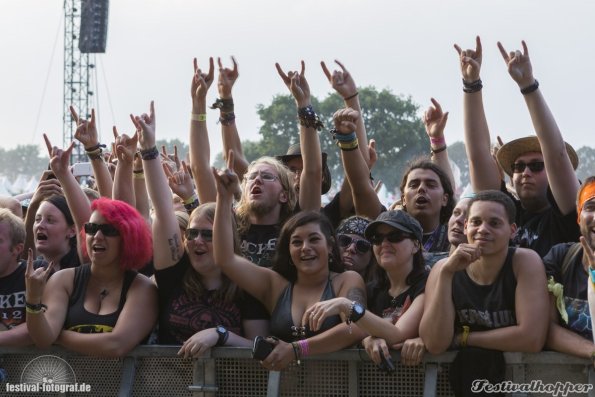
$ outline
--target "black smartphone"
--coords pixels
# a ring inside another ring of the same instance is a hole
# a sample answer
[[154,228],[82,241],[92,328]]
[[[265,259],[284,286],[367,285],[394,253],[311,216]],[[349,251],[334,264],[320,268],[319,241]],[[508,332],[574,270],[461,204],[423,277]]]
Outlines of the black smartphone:
[[275,346],[272,342],[269,341],[265,338],[261,336],[257,336],[254,340],[252,353],[252,357],[257,360],[264,360],[271,353]]
[[389,373],[393,372],[397,369],[396,368],[393,361],[391,357],[385,358],[384,354],[380,354],[381,358],[381,362],[378,367],[381,371]]

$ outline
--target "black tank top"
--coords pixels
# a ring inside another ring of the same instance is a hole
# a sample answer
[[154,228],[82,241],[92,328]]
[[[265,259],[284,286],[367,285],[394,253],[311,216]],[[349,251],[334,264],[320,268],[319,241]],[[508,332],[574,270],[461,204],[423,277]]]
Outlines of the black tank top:
[[[293,322],[291,310],[293,287],[293,283],[290,283],[282,293],[271,315],[270,328],[273,335],[286,342],[289,342],[307,338],[314,336],[334,327],[342,322],[341,317],[337,315],[329,317],[324,321],[319,331],[312,332],[307,326],[303,328],[299,326],[295,326]],[[335,298],[330,278],[329,278],[319,301],[323,301]]]
[[512,260],[516,248],[510,247],[503,266],[494,283],[490,285],[480,285],[474,282],[465,271],[459,271],[454,274],[452,285],[452,294],[455,310],[455,330],[461,330],[464,325],[470,326],[470,331],[482,331],[516,325],[515,308],[515,295],[517,282],[513,271]]
[[68,310],[63,329],[74,331],[81,333],[94,333],[111,332],[116,323],[125,303],[127,292],[138,272],[130,270],[125,272],[118,308],[115,312],[109,314],[103,315],[88,312],[84,307],[85,294],[91,273],[89,263],[75,268],[73,291],[70,297]]

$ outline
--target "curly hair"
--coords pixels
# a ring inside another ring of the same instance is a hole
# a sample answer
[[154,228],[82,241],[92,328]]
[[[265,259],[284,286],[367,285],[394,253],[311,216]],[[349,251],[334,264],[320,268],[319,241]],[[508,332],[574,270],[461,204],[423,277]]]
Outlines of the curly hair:
[[[287,196],[287,201],[281,205],[280,224],[282,224],[293,212],[297,202],[297,196],[294,188],[291,182],[292,178],[291,173],[287,167],[280,161],[272,157],[265,156],[259,158],[251,163],[248,167],[246,174],[250,173],[255,166],[261,164],[265,164],[274,167],[278,175],[281,184]],[[246,233],[250,226],[249,217],[249,203],[247,194],[243,194],[236,209],[237,218],[240,234]],[[246,185],[245,179],[242,183],[242,193]]]
[[[137,270],[142,268],[148,263],[152,256],[152,238],[150,230],[145,220],[135,208],[122,201],[102,197],[94,201],[91,205],[91,209],[98,212],[105,218],[106,222],[112,225],[119,231],[121,237],[120,256],[120,265],[123,270]],[[88,256],[86,244],[83,244],[83,255]],[[81,232],[82,241],[86,241],[86,235],[84,229]]]
[[296,267],[292,264],[289,246],[291,236],[298,227],[313,223],[319,225],[322,232],[331,248],[329,252],[329,256],[328,263],[330,271],[338,273],[344,272],[344,266],[340,252],[337,244],[337,240],[331,222],[323,214],[313,211],[302,211],[293,216],[286,221],[280,232],[279,238],[276,245],[277,251],[273,261],[273,269],[293,284],[297,279],[297,272]]

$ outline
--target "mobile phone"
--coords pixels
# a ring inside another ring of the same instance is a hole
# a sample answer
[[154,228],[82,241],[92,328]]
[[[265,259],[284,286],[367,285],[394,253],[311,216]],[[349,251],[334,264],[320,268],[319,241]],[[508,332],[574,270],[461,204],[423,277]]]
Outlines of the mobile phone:
[[72,172],[75,177],[78,176],[90,176],[93,174],[92,169],[91,163],[89,162],[81,162],[73,164],[72,168]]
[[252,353],[252,357],[257,360],[264,360],[271,353],[275,346],[272,342],[269,341],[265,338],[261,336],[257,336],[254,340]]
[[380,356],[381,358],[381,362],[378,366],[379,369],[384,372],[389,373],[393,372],[397,369],[396,368],[393,361],[391,357],[386,358],[381,352]]

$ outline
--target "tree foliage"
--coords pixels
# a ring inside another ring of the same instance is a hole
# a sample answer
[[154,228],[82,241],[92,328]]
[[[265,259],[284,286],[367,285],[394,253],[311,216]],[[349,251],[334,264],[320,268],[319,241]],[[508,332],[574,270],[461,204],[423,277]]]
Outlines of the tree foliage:
[[40,148],[38,145],[29,144],[27,145],[18,145],[16,148],[7,150],[0,147],[0,174],[4,175],[10,180],[14,180],[17,176],[22,175],[27,177],[38,176],[47,168],[49,161],[47,156],[47,152],[43,152],[43,157],[41,157]]
[[[364,121],[369,139],[375,139],[377,143],[378,161],[372,171],[376,179],[380,179],[391,189],[398,186],[407,162],[429,150],[429,142],[421,120],[417,115],[419,108],[411,99],[397,96],[387,89],[379,91],[373,87],[359,89],[359,95]],[[250,161],[263,155],[277,155],[284,154],[290,145],[299,142],[299,132],[294,99],[289,95],[276,95],[269,106],[258,105],[257,112],[263,123],[259,131],[262,139],[256,142],[243,141],[244,156]],[[320,134],[321,148],[328,154],[328,163],[334,181],[338,183],[343,179],[343,174],[339,150],[328,131],[332,128],[332,114],[344,106],[343,100],[336,94],[331,94],[321,101],[313,97],[312,102],[314,108],[326,127]]]

